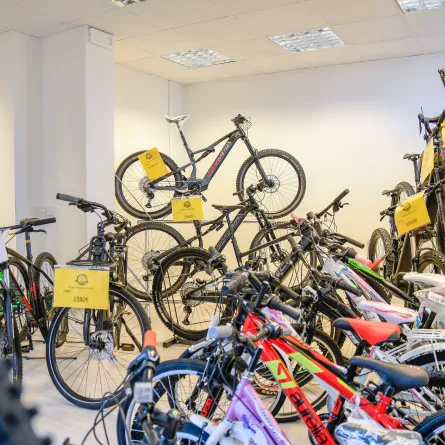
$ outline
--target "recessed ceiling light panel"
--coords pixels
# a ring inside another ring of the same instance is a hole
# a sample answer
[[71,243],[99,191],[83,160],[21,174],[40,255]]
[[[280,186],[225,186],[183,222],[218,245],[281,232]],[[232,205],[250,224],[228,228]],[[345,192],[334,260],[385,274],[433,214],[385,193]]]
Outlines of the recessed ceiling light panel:
[[139,3],[144,1],[146,0],[111,0],[112,3],[116,5],[121,7],[126,6],[133,4]]
[[192,50],[184,52],[179,53],[175,53],[163,56],[163,58],[179,64],[184,66],[188,68],[197,68],[214,65],[223,64],[227,63],[234,62],[234,60],[226,56],[207,48]]
[[445,7],[445,0],[397,0],[401,8],[404,13],[409,13],[422,11],[430,9],[434,9],[438,8]]
[[344,42],[329,28],[325,27],[326,28],[320,28],[302,31],[295,33],[271,36],[267,37],[272,41],[289,51],[298,52],[314,50],[339,46],[343,46]]

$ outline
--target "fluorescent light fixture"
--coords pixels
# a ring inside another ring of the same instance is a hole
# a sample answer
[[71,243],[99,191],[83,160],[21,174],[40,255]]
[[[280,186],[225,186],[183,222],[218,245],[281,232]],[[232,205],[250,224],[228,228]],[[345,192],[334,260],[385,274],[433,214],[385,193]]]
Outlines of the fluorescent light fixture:
[[323,28],[318,28],[295,33],[271,36],[268,37],[270,40],[279,45],[288,51],[299,52],[314,50],[339,46],[343,46],[344,43],[330,28],[327,27]]
[[229,63],[236,61],[228,57],[217,52],[207,48],[203,48],[179,53],[175,53],[163,56],[161,57],[184,66],[188,68],[198,68],[208,66]]
[[133,4],[139,3],[144,1],[146,0],[111,0],[111,2],[117,6],[121,7],[126,6]]
[[445,7],[445,0],[397,0],[400,7],[404,13],[409,13],[422,11],[430,9],[434,9],[438,8]]

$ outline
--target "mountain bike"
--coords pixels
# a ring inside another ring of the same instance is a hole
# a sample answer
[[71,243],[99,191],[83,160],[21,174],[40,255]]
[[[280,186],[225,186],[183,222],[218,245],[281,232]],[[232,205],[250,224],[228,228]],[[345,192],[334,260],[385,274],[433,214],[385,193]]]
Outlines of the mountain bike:
[[[262,209],[256,198],[256,194],[266,188],[265,184],[261,180],[258,184],[249,186],[242,193],[246,198],[236,205],[213,205],[213,207],[222,213],[218,218],[204,223],[193,221],[196,235],[186,239],[172,227],[160,222],[152,221],[141,223],[129,229],[127,234],[128,260],[128,284],[130,291],[142,299],[151,301],[152,297],[151,293],[154,277],[162,261],[179,249],[191,245],[196,242],[200,248],[203,248],[203,240],[205,236],[214,231],[220,231],[226,223],[226,229],[215,246],[218,252],[222,252],[230,241],[233,245],[238,266],[244,257],[248,256],[253,267],[262,260],[262,255],[268,253],[273,257],[274,261],[283,260],[289,251],[285,241],[288,231],[281,233],[282,223],[274,223],[268,219],[266,212]],[[247,253],[241,253],[235,235],[241,225],[250,214],[257,220],[261,233],[261,237],[256,236],[252,242],[251,247]],[[237,210],[239,211],[232,220],[232,213]],[[259,246],[264,249],[260,254],[257,248]],[[277,241],[277,237],[281,239],[281,243]],[[295,223],[292,229],[296,230]],[[296,274],[302,272],[295,270]],[[240,192],[233,195],[241,195]]]
[[35,262],[32,253],[31,233],[46,232],[42,229],[35,229],[35,227],[56,223],[56,218],[39,219],[35,218],[28,218],[20,221],[18,228],[13,236],[24,233],[25,237],[26,257],[7,247],[9,259],[9,284],[14,298],[17,303],[16,310],[18,317],[19,337],[21,343],[27,342],[26,346],[22,344],[22,352],[30,352],[34,349],[32,336],[36,329],[40,330],[43,340],[47,339],[53,303],[53,294],[54,270],[57,260],[49,253],[43,252],[38,255]]
[[[131,293],[126,290],[127,253],[125,243],[125,229],[129,223],[127,219],[107,209],[104,205],[68,195],[58,194],[57,198],[76,206],[80,211],[96,213],[100,218],[97,228],[97,233],[76,259],[67,264],[72,267],[83,266],[94,268],[110,268],[109,299],[109,310],[99,310],[64,307],[58,309],[51,324],[46,349],[47,366],[52,380],[58,390],[66,399],[80,407],[91,409],[99,409],[103,403],[108,407],[124,397],[123,388],[105,403],[102,395],[107,392],[113,392],[124,376],[129,362],[141,351],[143,333],[150,328],[150,320],[144,308]],[[107,234],[104,229],[114,225],[115,233]]]
[[[247,134],[252,122],[245,117],[238,114],[232,121],[236,128],[207,147],[194,152],[190,148],[179,125],[190,116],[166,117],[168,123],[175,124],[179,132],[190,162],[180,168],[168,155],[160,154],[169,172],[156,180],[149,179],[138,158],[144,151],[137,152],[127,157],[119,166],[115,175],[115,189],[116,199],[125,211],[138,219],[157,219],[165,217],[172,212],[171,199],[186,193],[197,192],[201,193],[208,189],[210,183],[237,141],[241,138],[251,155],[242,165],[236,178],[236,191],[241,192],[250,184],[264,181],[266,185],[265,189],[257,195],[257,199],[269,218],[279,218],[288,214],[300,204],[305,194],[306,180],[303,168],[293,156],[283,150],[271,149],[257,151],[252,145]],[[215,147],[227,139],[227,141],[202,180],[197,177],[197,163],[215,151]],[[192,167],[191,175],[187,178],[183,173],[188,167]]]

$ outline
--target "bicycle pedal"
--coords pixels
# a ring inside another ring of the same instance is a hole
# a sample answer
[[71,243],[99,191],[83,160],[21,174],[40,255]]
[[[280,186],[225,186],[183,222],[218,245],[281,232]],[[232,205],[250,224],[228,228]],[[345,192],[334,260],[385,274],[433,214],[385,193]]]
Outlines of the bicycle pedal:
[[135,350],[135,346],[134,344],[124,343],[120,345],[120,349],[124,351],[131,352],[133,352]]
[[21,347],[22,353],[30,353],[32,349],[30,346],[23,346]]

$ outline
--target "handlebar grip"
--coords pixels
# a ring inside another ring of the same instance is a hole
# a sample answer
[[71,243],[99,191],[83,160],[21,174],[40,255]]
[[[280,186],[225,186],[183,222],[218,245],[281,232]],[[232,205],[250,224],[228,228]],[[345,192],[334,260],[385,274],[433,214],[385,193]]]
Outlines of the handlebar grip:
[[298,248],[298,244],[297,243],[291,235],[288,235],[286,239],[289,243],[294,251]]
[[82,198],[75,197],[70,195],[60,194],[62,193],[57,193],[56,198],[56,199],[69,202],[76,204],[77,204],[82,201]]
[[228,339],[234,336],[234,329],[232,326],[228,325],[223,325],[225,326],[217,326],[209,328],[208,332],[207,337],[208,338],[216,340],[221,339]]
[[362,295],[362,291],[354,286],[351,285],[343,281],[338,280],[335,287],[358,296]]
[[52,218],[40,219],[38,220],[30,223],[31,226],[37,226],[51,224],[56,222],[56,218],[54,217],[50,217]]
[[152,330],[149,330],[145,332],[144,337],[143,347],[145,348],[148,347],[156,347],[156,332]]
[[345,240],[345,242],[346,242],[355,246],[359,248],[364,248],[365,246],[365,244],[359,241],[353,239],[347,236],[340,234],[335,234],[337,235]]
[[373,265],[372,261],[370,260],[366,257],[362,256],[358,254],[354,256],[354,260],[358,261],[359,262],[367,267],[371,269]]
[[247,279],[243,274],[239,273],[235,273],[230,279],[231,280],[227,282],[223,285],[222,290],[222,294],[225,295],[236,292],[241,289],[246,285],[247,281]]
[[279,288],[280,291],[293,300],[297,302],[298,302],[301,300],[301,296],[297,293],[291,289],[286,286],[282,285],[280,285]]
[[268,305],[271,309],[275,309],[287,315],[293,319],[298,321],[300,319],[301,313],[299,309],[293,308],[292,307],[285,304],[277,297],[272,297],[269,301]]

